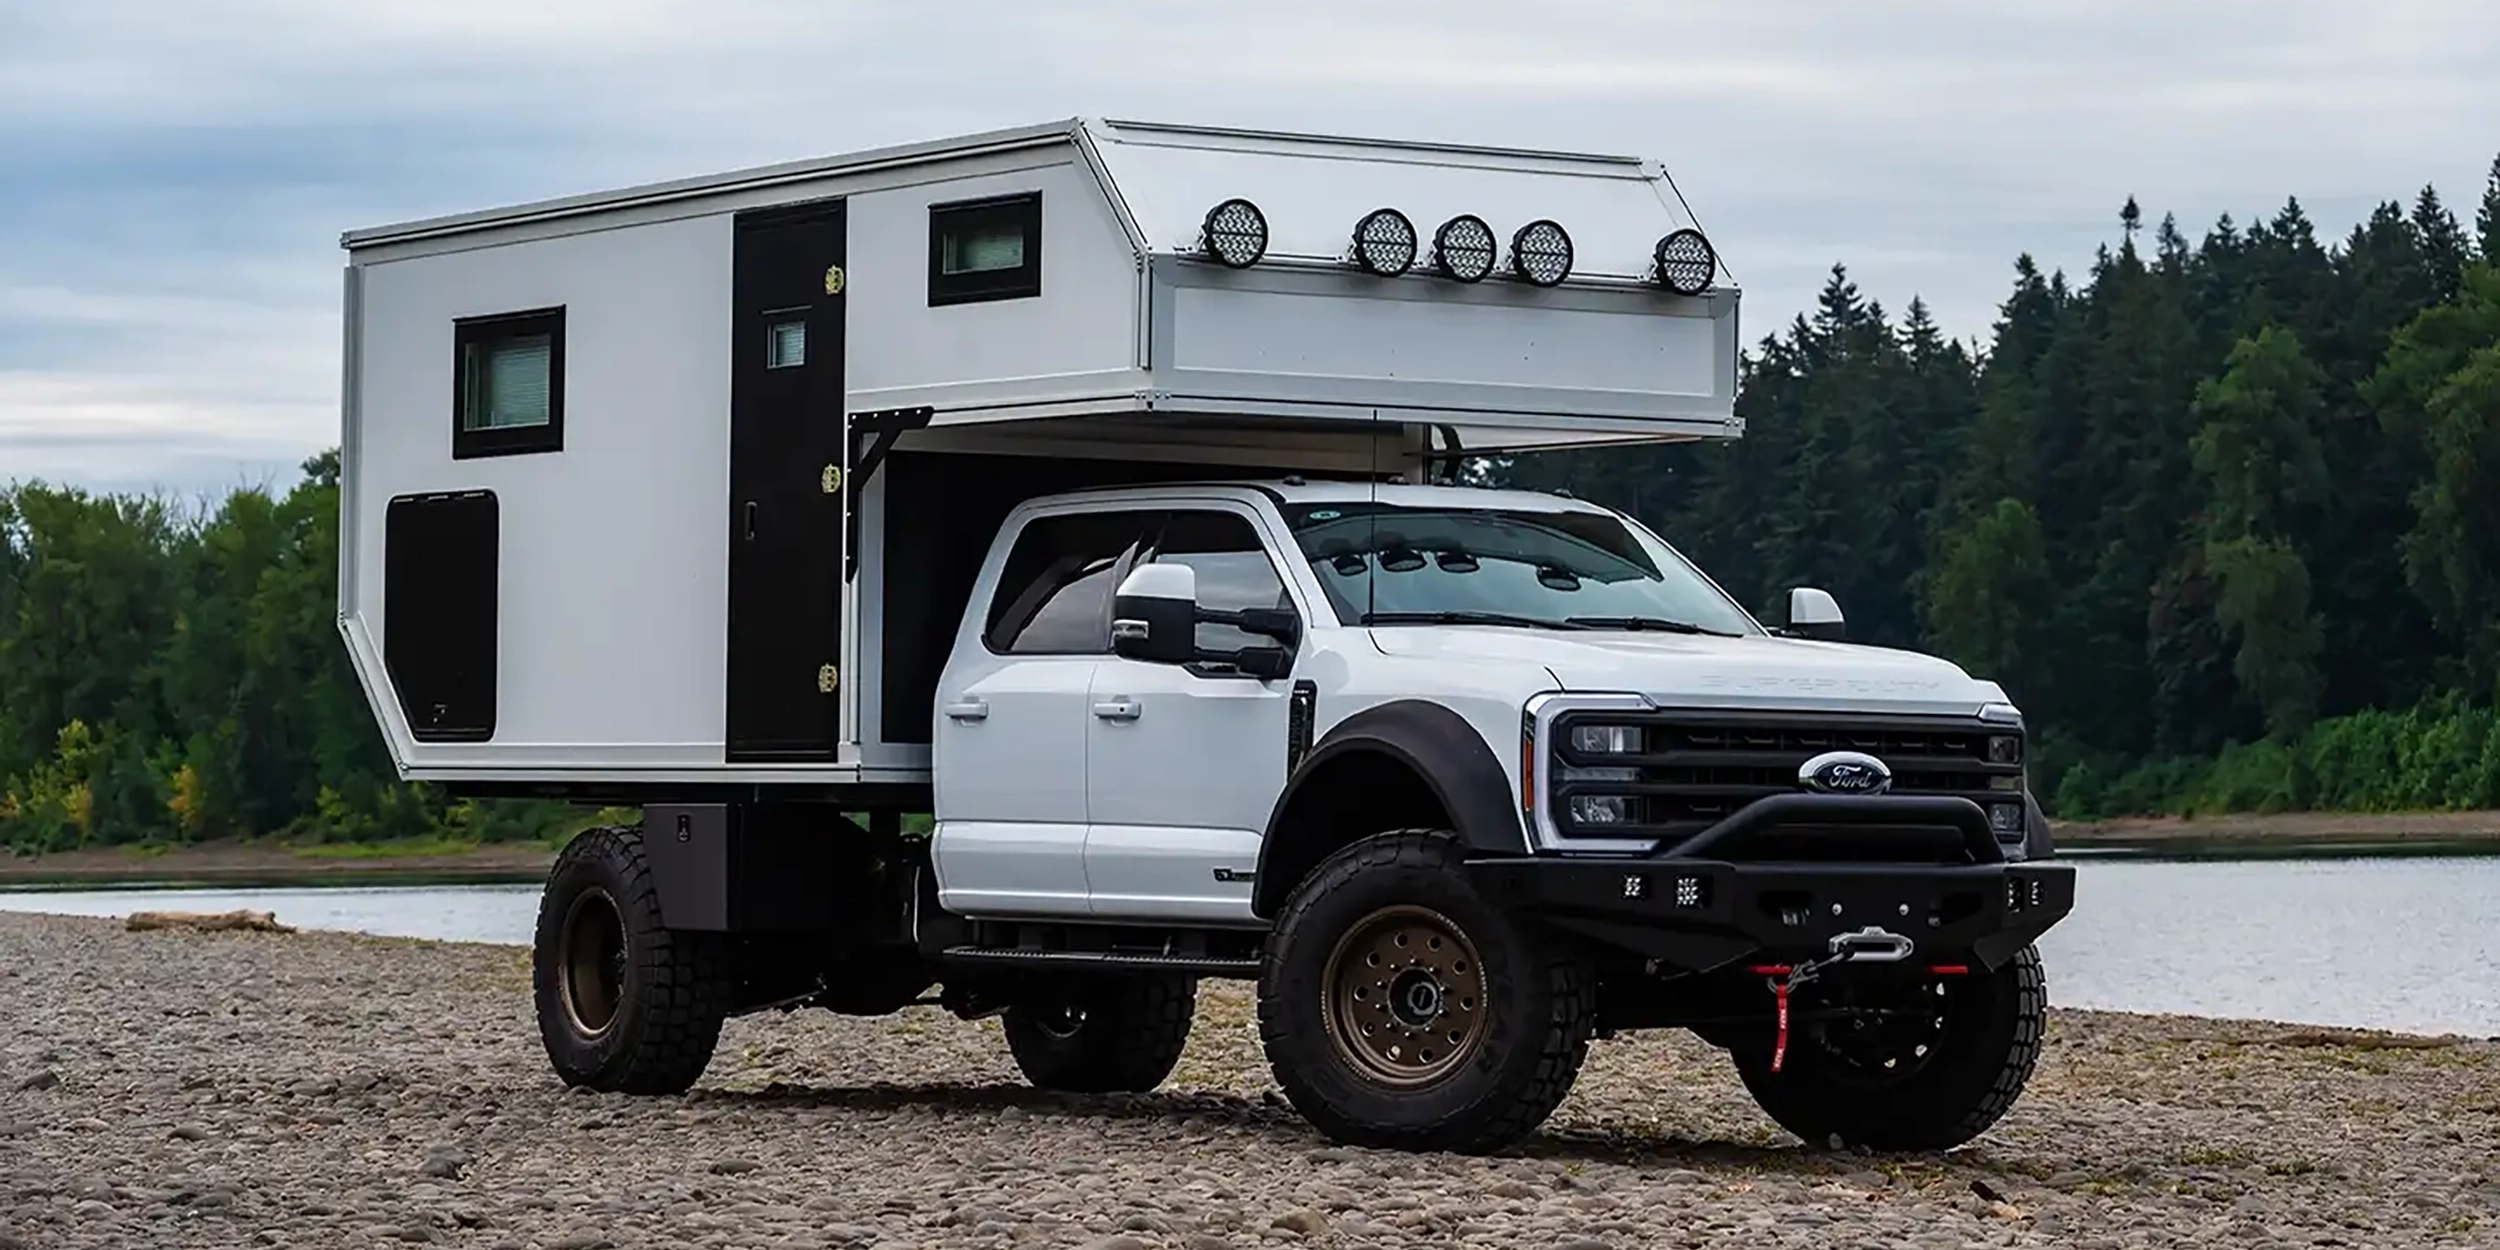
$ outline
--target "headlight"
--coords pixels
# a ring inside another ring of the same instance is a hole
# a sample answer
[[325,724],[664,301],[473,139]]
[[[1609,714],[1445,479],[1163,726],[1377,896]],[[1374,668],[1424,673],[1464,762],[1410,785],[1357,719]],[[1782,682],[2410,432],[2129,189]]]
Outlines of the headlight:
[[1638,754],[1644,750],[1644,733],[1640,727],[1619,725],[1581,725],[1573,729],[1572,745],[1576,751],[1586,754]]
[[2007,735],[1991,736],[1987,743],[1987,754],[1989,762],[1996,764],[2014,764],[2022,762],[2023,745],[2021,737]]

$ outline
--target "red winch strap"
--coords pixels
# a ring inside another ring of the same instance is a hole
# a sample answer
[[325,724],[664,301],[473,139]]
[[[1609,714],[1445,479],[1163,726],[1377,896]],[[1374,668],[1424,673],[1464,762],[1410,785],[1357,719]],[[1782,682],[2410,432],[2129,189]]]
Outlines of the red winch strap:
[[1790,998],[1790,984],[1784,980],[1775,983],[1776,1011],[1776,1038],[1769,1071],[1777,1073],[1783,1069],[1785,1053],[1788,1047],[1790,1028],[1789,1002]]

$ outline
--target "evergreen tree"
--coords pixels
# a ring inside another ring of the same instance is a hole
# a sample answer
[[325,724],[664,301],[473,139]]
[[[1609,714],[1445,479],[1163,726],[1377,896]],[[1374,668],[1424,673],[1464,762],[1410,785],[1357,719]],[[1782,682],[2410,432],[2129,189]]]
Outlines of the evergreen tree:
[[2500,157],[2495,157],[2477,217],[2480,257],[2485,264],[2500,265]]
[[2304,729],[2316,711],[2322,685],[2317,663],[2322,637],[2312,609],[2309,568],[2293,535],[2304,531],[2329,489],[2317,428],[2325,379],[2290,331],[2269,325],[2234,349],[2220,378],[2198,387],[2195,407],[2204,424],[2192,443],[2195,467],[2208,483],[2203,559],[2215,578],[2215,617],[2239,647],[2233,668],[2243,694],[2262,710],[2268,731],[2283,736]]

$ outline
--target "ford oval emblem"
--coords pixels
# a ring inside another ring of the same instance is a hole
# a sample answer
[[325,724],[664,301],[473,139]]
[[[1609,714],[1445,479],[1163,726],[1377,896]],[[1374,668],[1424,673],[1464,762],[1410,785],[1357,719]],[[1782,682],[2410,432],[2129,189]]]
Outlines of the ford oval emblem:
[[1833,751],[1813,757],[1799,767],[1798,784],[1808,790],[1822,793],[1844,795],[1878,795],[1888,791],[1893,781],[1891,769],[1877,757],[1855,751]]

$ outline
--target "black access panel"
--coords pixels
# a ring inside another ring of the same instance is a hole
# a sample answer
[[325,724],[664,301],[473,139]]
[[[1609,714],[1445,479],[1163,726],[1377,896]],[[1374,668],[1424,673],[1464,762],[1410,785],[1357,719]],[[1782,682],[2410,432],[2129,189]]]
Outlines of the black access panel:
[[726,759],[733,761],[819,761],[833,759],[837,750],[843,509],[840,488],[844,423],[843,268],[846,252],[845,206],[837,199],[740,214],[735,230],[729,485],[726,710]]

